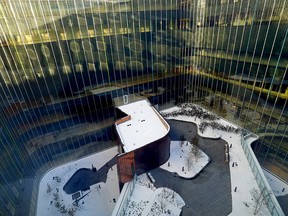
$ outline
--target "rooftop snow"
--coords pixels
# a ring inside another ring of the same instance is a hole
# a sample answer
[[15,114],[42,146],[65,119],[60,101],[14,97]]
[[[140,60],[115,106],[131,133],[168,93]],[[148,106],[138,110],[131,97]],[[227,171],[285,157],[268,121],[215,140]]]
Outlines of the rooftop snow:
[[170,129],[169,125],[166,122],[146,100],[143,100],[117,107],[122,111],[131,116],[131,119],[122,123],[116,124],[116,128],[121,140],[124,145],[123,147],[125,152],[132,151],[143,146],[159,139],[167,135]]

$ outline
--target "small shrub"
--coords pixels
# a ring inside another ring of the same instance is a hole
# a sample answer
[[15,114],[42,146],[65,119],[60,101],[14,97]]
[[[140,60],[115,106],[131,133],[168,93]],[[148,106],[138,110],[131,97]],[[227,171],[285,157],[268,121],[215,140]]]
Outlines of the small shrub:
[[56,201],[54,205],[55,205],[56,208],[60,208],[61,205],[59,201]]
[[54,200],[57,201],[59,200],[59,194],[57,193],[53,193]]
[[52,189],[51,187],[47,182],[47,187],[46,192],[49,193],[53,190]]
[[69,207],[67,211],[69,216],[74,216],[76,211],[76,209],[72,207],[70,209]]
[[60,207],[60,210],[59,208],[60,213],[64,214],[67,213],[67,210],[65,205],[64,205]]

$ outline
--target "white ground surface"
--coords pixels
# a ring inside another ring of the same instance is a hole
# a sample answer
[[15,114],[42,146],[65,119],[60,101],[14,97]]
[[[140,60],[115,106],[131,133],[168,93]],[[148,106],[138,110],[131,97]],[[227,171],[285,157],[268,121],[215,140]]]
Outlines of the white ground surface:
[[[211,129],[207,128],[201,136],[215,138],[221,136],[221,138],[227,141],[229,145],[232,144],[230,150],[230,162],[232,205],[232,211],[231,216],[253,215],[254,203],[252,199],[251,190],[258,187],[240,143],[240,135]],[[37,216],[48,216],[69,215],[60,213],[54,205],[54,201],[50,204],[53,199],[53,193],[57,193],[57,188],[59,189],[59,193],[61,204],[66,206],[66,208],[72,207],[72,197],[63,191],[63,187],[69,178],[73,175],[75,171],[81,168],[91,168],[91,164],[98,169],[117,154],[117,148],[113,148],[58,167],[48,172],[42,179],[39,186],[37,212]],[[168,210],[174,215],[179,215],[180,208],[186,204],[179,195],[166,188],[164,191],[167,196],[167,200],[163,202],[162,196],[163,188],[156,189],[148,180],[145,175],[141,175],[133,193],[127,209],[133,215],[137,215],[143,212],[141,216],[152,215],[151,209],[161,215],[167,215]],[[91,192],[81,200],[79,205],[76,209],[75,215],[84,216],[96,215],[107,216],[111,214],[115,205],[112,198],[118,199],[119,193],[117,171],[116,167],[112,167],[114,169],[109,171],[106,183],[100,183],[91,187],[86,193]],[[179,160],[175,161],[183,152],[184,148],[193,148],[185,143],[182,150],[178,141],[171,143],[170,168],[172,172],[176,172],[180,175],[182,173],[182,167],[186,165],[184,160]],[[191,166],[191,176],[195,174],[199,168],[204,166],[209,157],[203,156],[198,159],[199,166]],[[193,117],[180,116],[173,119],[194,122],[199,125],[202,121]],[[264,204],[257,215],[271,215]],[[158,213],[161,209],[158,205],[162,202],[166,213]],[[62,181],[58,183],[52,178],[56,176],[60,177]],[[47,194],[47,183],[51,186],[52,191]],[[172,108],[164,112],[169,112],[179,108]],[[237,166],[232,167],[233,162],[237,162]],[[226,124],[231,124],[223,120],[219,120]],[[277,190],[281,192],[283,184]],[[168,167],[168,161],[163,167]],[[201,163],[200,158],[206,159]],[[238,191],[233,192],[236,186]],[[96,186],[101,185],[101,190]],[[288,192],[288,188],[286,188],[286,193]]]
[[[229,148],[230,160],[229,164],[230,166],[231,184],[232,192],[231,190],[232,198],[232,211],[230,216],[249,215],[253,215],[255,203],[251,194],[251,189],[257,189],[259,192],[259,189],[247,159],[243,150],[241,146],[241,141],[240,134],[236,134],[217,130],[212,130],[209,126],[202,135],[198,129],[198,134],[203,137],[212,138],[220,137],[229,143],[229,147],[232,143],[232,148]],[[203,120],[195,117],[179,116],[173,117],[171,116],[166,119],[175,119],[184,121],[193,122],[199,125]],[[271,214],[264,203],[257,215],[269,215]],[[175,107],[162,111],[162,113],[167,113],[181,109],[178,107]],[[226,121],[222,119],[216,121],[225,125],[230,125],[238,127]],[[235,187],[237,187],[236,193],[234,191]],[[234,167],[232,167],[233,161],[234,163]],[[236,162],[238,166],[235,166],[235,162]]]
[[[181,209],[185,204],[184,200],[174,191],[168,188],[160,188],[156,189],[153,185],[153,183],[148,179],[146,174],[141,174],[138,178],[136,182],[135,187],[127,207],[125,215],[139,215],[143,216],[162,215],[171,215],[177,216],[181,214]],[[187,141],[171,141],[170,150],[170,157],[168,161],[160,167],[173,173],[176,172],[180,176],[186,178],[192,178],[196,175],[208,164],[210,159],[204,152],[199,149],[197,160],[193,157],[193,153],[189,153],[193,148],[197,148],[196,146],[192,145]],[[187,157],[192,157],[191,165],[188,169],[187,164]],[[182,171],[182,167],[184,167],[184,171]],[[165,196],[165,199],[161,198]],[[162,204],[163,210],[161,207]]]
[[[193,145],[187,141],[175,141],[171,141],[170,150],[170,157],[168,161],[164,164],[161,167],[161,168],[173,173],[175,172],[180,176],[184,178],[192,178],[196,176],[209,162],[210,160],[208,156],[202,151],[194,145]],[[196,156],[193,153],[193,149],[198,149],[198,152],[195,152]]]
[[[49,216],[68,215],[68,213],[64,214],[60,213],[58,209],[55,206],[55,202],[53,199],[53,193],[56,194],[58,190],[60,204],[68,209],[73,207],[76,210],[75,215],[92,216],[98,215],[105,216],[110,216],[116,203],[113,202],[114,197],[117,200],[119,196],[119,189],[116,165],[109,170],[106,184],[102,182],[91,186],[90,189],[82,193],[82,195],[89,194],[79,201],[79,207],[73,206],[72,196],[63,191],[63,187],[70,177],[80,168],[92,168],[92,165],[98,169],[104,165],[117,154],[117,148],[115,147],[110,149],[72,162],[55,168],[44,175],[40,183],[38,193],[37,216]],[[47,183],[51,186],[52,191],[47,194]],[[61,183],[52,179],[57,176],[61,179]],[[99,184],[101,188],[99,189]]]
[[124,147],[125,153],[141,147],[149,143],[159,139],[165,136],[169,131],[165,127],[161,121],[158,116],[153,110],[146,100],[143,100],[135,102],[126,105],[120,106],[119,109],[131,116],[131,120],[127,121],[116,126],[116,128],[123,144],[124,144],[123,149]]
[[168,188],[155,188],[148,178],[146,174],[141,174],[143,175],[138,176],[135,185],[134,189],[129,202],[126,209],[125,215],[132,215],[130,216],[139,215],[145,216],[166,215],[177,216],[181,214],[181,209],[185,204],[184,200],[175,192]]
[[272,189],[275,196],[283,196],[288,194],[288,187],[287,183],[284,182],[278,178],[268,171],[264,169],[263,168],[263,172],[267,179]]

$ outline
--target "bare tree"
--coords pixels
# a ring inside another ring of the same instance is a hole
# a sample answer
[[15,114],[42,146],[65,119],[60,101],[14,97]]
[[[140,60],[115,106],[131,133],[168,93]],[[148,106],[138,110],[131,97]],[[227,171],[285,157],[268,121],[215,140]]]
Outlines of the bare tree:
[[70,207],[70,209],[69,207],[67,211],[69,216],[74,216],[76,211],[77,210],[73,207]]
[[173,189],[171,192],[172,201],[174,202],[175,200],[175,191]]
[[191,143],[191,144],[195,144],[193,145],[197,146],[199,145],[199,138],[196,136],[192,138]]
[[185,138],[184,134],[181,134],[180,139],[180,147],[182,147],[184,145],[185,141],[186,138]]
[[250,190],[250,192],[253,198],[254,202],[254,215],[256,215],[259,211],[261,207],[266,201],[266,200],[269,195],[268,193],[264,194],[264,190],[263,189],[260,191],[255,188],[254,188]]
[[59,212],[63,214],[66,214],[67,212],[66,206],[64,205],[63,205],[59,208]]
[[57,193],[53,193],[53,198],[55,201],[59,201],[60,199],[59,194]]
[[190,169],[193,163],[193,159],[194,157],[196,162],[198,162],[199,158],[201,157],[201,152],[199,148],[197,147],[199,143],[198,141],[199,141],[198,137],[196,135],[191,141],[192,146],[191,147],[193,148],[190,148],[189,152],[188,152],[186,157],[185,158],[185,164],[189,172],[190,170]]
[[159,206],[162,213],[164,213],[164,212],[166,208],[166,204],[167,206],[165,195],[166,191],[164,187],[162,191],[158,196]]
[[193,151],[192,150],[194,149],[190,149],[185,158],[185,164],[187,168],[187,169],[189,172],[193,163],[193,159],[192,161],[193,157]]
[[201,152],[199,148],[195,145],[194,144],[191,150],[191,153],[194,158],[195,158],[195,159],[197,163],[200,157],[201,159]]
[[47,183],[47,187],[46,192],[49,193],[53,190],[52,189],[50,185],[50,184]]
[[60,177],[56,176],[52,178],[54,179],[52,180],[54,180],[58,183],[60,183],[62,179]]
[[57,200],[57,202],[56,200],[54,204],[57,209],[59,209],[61,206],[60,201]]
[[54,201],[54,205],[58,210],[61,206],[60,199],[58,192],[57,193],[53,193],[53,198],[55,202]]

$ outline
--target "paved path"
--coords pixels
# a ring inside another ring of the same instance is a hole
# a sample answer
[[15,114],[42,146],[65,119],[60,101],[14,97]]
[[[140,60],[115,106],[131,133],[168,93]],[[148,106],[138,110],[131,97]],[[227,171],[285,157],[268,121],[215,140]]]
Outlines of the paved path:
[[[173,177],[173,174],[159,168],[151,171],[152,176],[156,179],[155,184],[156,188],[164,186],[172,189],[179,193],[189,207],[183,207],[182,216],[192,216],[196,215],[203,216],[221,216],[228,215],[232,210],[231,183],[229,165],[224,162],[224,147],[225,141],[220,139],[218,140],[205,139],[199,138],[199,146],[211,159],[210,163],[196,178],[189,180],[178,177]],[[168,122],[171,127],[171,140],[179,140],[182,133],[186,138],[189,141],[195,136],[196,128],[195,124],[172,120],[168,120]]]

